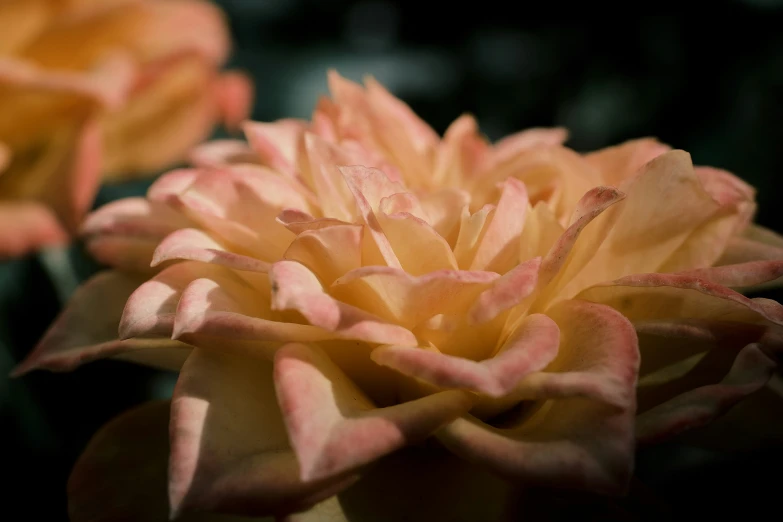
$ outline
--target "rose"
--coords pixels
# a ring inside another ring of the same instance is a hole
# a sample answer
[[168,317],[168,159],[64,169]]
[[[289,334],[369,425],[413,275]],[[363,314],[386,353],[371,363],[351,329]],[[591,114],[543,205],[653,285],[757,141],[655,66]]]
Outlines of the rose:
[[218,74],[217,68],[225,61],[229,47],[228,33],[220,10],[201,0],[156,1],[152,0],[56,2],[52,0],[4,1],[0,8],[0,141],[8,149],[10,159],[0,179],[3,221],[0,255],[17,255],[39,245],[65,241],[66,231],[73,232],[91,204],[102,172],[107,180],[146,174],[180,160],[189,148],[206,137],[217,119],[235,127],[247,112],[250,100],[249,81],[238,73]]
[[[145,199],[122,200],[96,212],[85,224],[94,251],[128,269],[152,262],[158,272],[150,280],[118,271],[102,273],[86,284],[18,372],[39,368],[62,370],[108,355],[182,370],[171,406],[170,502],[173,510],[203,509],[253,515],[289,513],[323,500],[317,509],[340,509],[352,520],[361,509],[383,508],[382,502],[360,508],[357,492],[372,486],[411,450],[400,449],[416,440],[437,440],[450,451],[519,485],[565,486],[611,494],[625,491],[631,472],[634,441],[653,442],[706,423],[767,381],[773,368],[783,310],[776,302],[747,299],[726,286],[745,287],[777,278],[783,265],[779,260],[711,267],[749,217],[744,199],[717,197],[680,150],[658,155],[618,188],[601,186],[586,191],[564,227],[548,203],[530,204],[525,184],[509,175],[487,204],[471,211],[472,202],[448,197],[436,186],[410,191],[400,169],[378,160],[391,174],[365,167],[340,167],[342,157],[370,159],[366,143],[333,141],[302,133],[304,157],[295,168],[226,163],[224,154],[217,167],[174,171],[154,183]],[[89,470],[111,470],[105,459],[116,435],[169,411],[156,404],[125,416],[92,443],[73,473],[71,495],[76,505],[91,499]],[[493,519],[503,515],[502,498],[516,495],[499,481],[473,514],[453,501],[432,516]],[[472,480],[487,478],[432,450],[427,464],[441,463],[456,477],[453,494],[477,499]],[[283,157],[285,137],[272,132],[266,142],[251,141],[264,157]],[[407,482],[423,471],[410,461],[397,470]],[[458,147],[445,154],[451,165],[466,152]],[[375,473],[369,464],[388,454]],[[138,470],[159,469],[140,460]],[[591,160],[574,154],[574,163]]]

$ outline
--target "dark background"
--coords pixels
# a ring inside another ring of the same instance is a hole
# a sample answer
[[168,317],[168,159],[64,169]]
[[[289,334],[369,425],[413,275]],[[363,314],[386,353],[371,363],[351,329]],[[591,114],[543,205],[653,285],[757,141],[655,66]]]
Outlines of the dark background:
[[[463,3],[316,0],[223,0],[237,47],[230,66],[250,71],[257,86],[253,119],[268,121],[283,117],[308,117],[319,93],[326,93],[326,70],[331,67],[355,81],[370,73],[441,132],[464,111],[475,114],[483,130],[492,140],[525,127],[563,125],[571,130],[570,146],[581,152],[648,135],[691,152],[694,162],[729,169],[758,187],[759,224],[783,231],[780,200],[783,122],[783,0],[629,3],[621,4],[594,2],[575,12],[571,2],[503,2],[491,0]],[[6,379],[7,371],[34,346],[74,285],[66,278],[55,276],[57,260],[49,254],[0,263],[0,440],[3,453],[2,519],[65,521],[65,485],[70,467],[91,436],[103,423],[130,406],[171,393],[173,376],[114,361],[95,362],[69,374],[34,373],[17,380]],[[679,519],[720,515],[750,518],[769,509],[781,514],[776,502],[780,481],[775,478],[783,462],[779,443],[774,451],[746,453],[697,452],[674,443],[639,455],[638,475],[669,498]],[[103,187],[95,206],[117,198],[142,194],[149,182],[135,182]],[[66,254],[73,270],[82,280],[98,269],[77,243]]]

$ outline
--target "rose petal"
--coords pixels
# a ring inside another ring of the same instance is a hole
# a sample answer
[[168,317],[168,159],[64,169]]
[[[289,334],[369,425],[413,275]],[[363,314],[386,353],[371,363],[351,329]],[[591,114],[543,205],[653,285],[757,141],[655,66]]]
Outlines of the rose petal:
[[502,163],[510,159],[516,155],[521,151],[536,147],[557,146],[562,145],[568,138],[568,130],[559,126],[554,128],[530,128],[510,135],[503,138],[496,142],[493,148],[493,159],[498,163]]
[[783,324],[783,306],[773,301],[759,298],[749,299],[736,292],[716,284],[690,276],[673,274],[640,274],[593,286],[581,292],[577,297],[585,300],[603,303],[615,308],[632,321],[674,318],[718,318],[724,321],[732,321],[762,324],[769,322],[776,324]]
[[471,401],[463,392],[447,391],[395,406],[377,409],[337,366],[322,352],[304,345],[290,344],[277,352],[275,359],[275,385],[279,402],[290,440],[298,459],[302,481],[309,482],[337,475],[365,465],[412,442],[422,440],[445,423],[470,409]]
[[706,280],[715,284],[733,288],[754,286],[773,281],[783,276],[783,259],[774,261],[753,261],[744,263],[711,267],[679,272],[678,275],[687,276]]
[[33,202],[20,203],[8,202],[0,202],[0,258],[15,257],[23,255],[31,251],[47,246],[66,244],[69,238],[67,233],[54,214],[46,206]]
[[303,231],[299,233],[283,255],[284,259],[296,261],[306,266],[316,275],[323,284],[327,286],[344,274],[362,266],[362,241],[363,229],[362,225],[346,224],[338,224],[316,229]]
[[147,192],[147,199],[151,201],[165,203],[172,202],[176,202],[176,196],[182,193],[190,187],[199,175],[202,170],[198,169],[174,169],[164,174],[155,180],[150,186]]
[[199,278],[222,273],[220,267],[194,262],[184,262],[175,264],[165,269],[151,279],[133,289],[128,298],[123,298],[124,309],[120,311],[122,316],[119,322],[119,336],[122,340],[137,337],[171,337],[178,303],[185,288],[193,281]]
[[309,323],[334,333],[336,338],[361,340],[373,343],[394,344],[416,342],[415,336],[408,330],[395,324],[386,322],[360,309],[334,299],[326,293],[315,275],[302,264],[291,261],[281,261],[273,265],[269,273],[272,295],[272,310],[295,310],[301,313]]
[[253,81],[247,74],[237,71],[229,71],[220,75],[216,81],[214,87],[215,102],[221,115],[224,126],[231,131],[239,130],[241,123],[249,116],[253,102]]
[[583,397],[621,409],[633,408],[635,402],[634,391],[639,369],[639,354],[637,338],[632,325],[625,317],[606,306],[579,300],[565,300],[545,312],[556,322],[560,330],[560,348],[555,359],[541,372],[530,374],[520,382],[514,396],[524,400],[569,397]]
[[604,183],[615,186],[619,186],[636,175],[643,166],[658,156],[671,150],[671,148],[654,138],[644,138],[627,141],[618,145],[605,148],[585,155],[585,159],[601,172],[601,177]]
[[566,229],[560,224],[550,208],[545,202],[539,201],[532,209],[527,212],[526,224],[520,237],[519,259],[523,261],[539,257],[544,257],[551,249],[557,240],[564,234]]
[[[68,518],[74,522],[112,522],[120,520],[166,520],[168,516],[166,493],[167,472],[166,467],[169,451],[168,435],[169,401],[154,401],[142,405],[124,413],[107,424],[93,437],[75,464],[68,481]],[[201,514],[187,514],[177,519],[182,522],[249,522],[247,519],[212,513],[205,516]]]
[[518,262],[518,241],[524,227],[528,203],[527,192],[523,183],[514,178],[508,178],[505,182],[495,211],[482,237],[470,266],[470,270],[484,270],[505,273]]
[[244,140],[224,139],[222,140],[213,140],[199,145],[190,151],[188,158],[189,162],[196,167],[207,168],[218,168],[237,163],[247,163],[252,164],[257,163],[257,157],[255,153]]
[[377,220],[381,227],[383,234],[392,248],[397,259],[404,270],[414,276],[421,275],[440,270],[457,270],[457,262],[450,246],[427,222],[407,212],[388,214],[382,211],[375,215]]
[[459,267],[463,270],[467,270],[472,263],[485,231],[492,219],[497,208],[494,205],[487,204],[471,215],[467,207],[464,207],[461,217],[458,234],[453,251]]
[[114,271],[105,271],[94,276],[76,291],[67,306],[27,358],[14,370],[13,375],[18,376],[35,369],[45,369],[53,371],[69,371],[87,362],[94,360],[133,352],[133,360],[147,365],[178,368],[189,350],[187,346],[167,339],[157,340],[133,340],[127,341],[118,339],[117,328],[126,300],[143,279]]
[[306,133],[304,139],[307,158],[303,174],[309,180],[320,202],[323,215],[349,222],[353,220],[356,213],[354,198],[337,165],[368,163],[364,159],[362,154],[353,154],[344,147],[339,147],[311,133]]
[[542,369],[554,359],[557,353],[559,342],[559,332],[556,324],[545,315],[535,314],[528,317],[493,357],[479,362],[410,346],[382,346],[374,350],[371,355],[374,362],[396,370],[408,376],[416,378],[441,388],[458,388],[481,393],[494,398],[504,397],[513,391],[519,382],[531,373]]
[[353,481],[354,477],[343,475],[330,480],[307,483],[301,482],[296,458],[289,447],[285,427],[276,403],[271,364],[265,361],[196,349],[183,367],[172,400],[170,429],[171,437],[171,452],[169,470],[169,495],[172,517],[189,510],[211,510],[244,515],[281,515],[306,508],[342,489]]
[[510,428],[496,429],[471,417],[458,419],[439,431],[437,435],[440,441],[459,456],[483,466],[509,480],[527,486],[537,485],[555,488],[581,489],[608,495],[622,495],[627,489],[633,466],[633,409],[620,410],[582,398],[571,398],[551,401],[545,404],[531,417]]
[[151,263],[153,267],[170,260],[189,260],[215,264],[236,270],[264,273],[268,271],[270,264],[255,258],[231,252],[209,235],[199,230],[191,228],[184,228],[174,232],[161,241],[155,250]]
[[259,156],[263,164],[267,165],[293,178],[297,175],[295,166],[299,144],[307,127],[306,122],[294,119],[284,119],[271,123],[246,122],[243,126],[244,132],[251,146]]
[[491,287],[480,294],[468,313],[468,321],[472,324],[478,324],[487,322],[495,318],[505,311],[523,302],[527,297],[531,295],[538,282],[538,274],[541,263],[541,258],[537,257],[528,261],[521,263],[495,281]]
[[[421,180],[432,188],[460,186],[475,179],[480,170],[486,166],[491,149],[485,139],[478,131],[478,125],[472,115],[462,115],[450,125],[446,131],[438,149],[434,168],[429,180]],[[498,153],[496,148],[492,153]]]
[[756,344],[749,344],[740,352],[727,376],[720,383],[701,387],[680,395],[641,414],[637,419],[636,436],[639,443],[657,443],[679,434],[684,431],[705,425],[724,413],[742,399],[763,387],[773,374],[777,366]]
[[423,321],[439,314],[449,314],[464,310],[473,303],[480,293],[488,288],[500,276],[491,272],[451,271],[440,271],[416,277],[403,271],[388,267],[366,266],[349,272],[334,282],[330,288],[330,294],[338,300],[358,306],[380,317],[388,319],[408,328],[414,327]]
[[427,216],[426,221],[453,247],[456,243],[461,223],[462,209],[468,206],[470,198],[469,192],[459,189],[448,187],[418,195],[423,212]]

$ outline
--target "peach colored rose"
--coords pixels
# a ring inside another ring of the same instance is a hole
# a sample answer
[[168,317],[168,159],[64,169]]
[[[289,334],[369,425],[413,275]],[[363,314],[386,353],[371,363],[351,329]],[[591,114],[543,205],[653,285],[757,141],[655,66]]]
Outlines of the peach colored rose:
[[74,231],[91,204],[102,173],[105,179],[144,175],[182,159],[188,149],[208,136],[216,120],[235,127],[246,115],[250,104],[250,82],[238,73],[218,74],[218,69],[225,61],[229,48],[228,31],[221,12],[214,5],[198,0],[86,0],[65,2],[53,0],[5,0],[0,3],[0,140],[9,150],[10,160],[0,178],[0,234],[0,255],[17,255],[39,245],[65,241],[67,232]]
[[[712,267],[748,216],[744,206],[710,187],[683,150],[660,153],[617,187],[597,185],[586,189],[563,224],[547,197],[532,204],[526,183],[510,173],[500,180],[491,169],[492,191],[479,180],[444,188],[414,176],[416,161],[392,163],[370,146],[391,150],[417,129],[376,131],[360,122],[374,113],[367,106],[345,119],[377,141],[333,140],[289,122],[268,127],[262,139],[247,125],[251,149],[226,141],[196,152],[199,168],[175,170],[156,180],[145,197],[117,201],[93,213],[83,225],[93,252],[117,269],[98,274],[81,288],[34,352],[16,370],[17,375],[37,368],[64,371],[98,358],[115,357],[180,371],[172,402],[140,407],[110,424],[91,443],[76,466],[69,485],[73,520],[98,514],[110,520],[118,506],[132,506],[134,516],[159,516],[163,506],[149,502],[143,486],[167,480],[171,512],[208,511],[255,516],[320,517],[330,520],[521,520],[527,513],[519,489],[540,486],[618,495],[628,490],[636,444],[657,442],[707,423],[768,382],[779,354],[783,307],[774,301],[747,298],[733,290],[774,280],[783,273],[783,261],[762,260]],[[472,146],[445,146],[448,136],[434,145],[444,165],[460,165]],[[568,152],[574,166],[590,164],[590,158]],[[397,99],[387,106],[407,110]],[[553,146],[536,141],[531,150]]]

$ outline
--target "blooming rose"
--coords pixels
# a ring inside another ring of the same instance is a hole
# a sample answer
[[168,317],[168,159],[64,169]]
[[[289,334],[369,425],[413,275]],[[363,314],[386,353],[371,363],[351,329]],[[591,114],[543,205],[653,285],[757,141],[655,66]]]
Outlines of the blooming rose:
[[246,116],[250,101],[250,83],[239,73],[218,74],[217,68],[225,62],[229,49],[229,35],[221,12],[211,4],[197,0],[88,0],[63,2],[58,0],[5,0],[0,3],[0,141],[10,158],[0,179],[0,256],[15,255],[37,246],[66,240],[66,231],[74,231],[91,204],[102,172],[107,179],[145,174],[182,159],[188,149],[208,136],[217,119],[234,126]]
[[[94,254],[117,269],[98,274],[81,288],[34,352],[17,369],[18,375],[35,368],[65,371],[97,358],[115,357],[181,371],[171,405],[156,403],[138,408],[113,422],[93,440],[74,470],[69,486],[73,518],[110,517],[130,505],[134,516],[154,516],[158,504],[137,502],[164,472],[159,460],[168,454],[165,425],[169,423],[168,497],[173,515],[200,510],[255,516],[284,516],[309,509],[301,519],[394,520],[414,516],[426,520],[515,520],[527,515],[519,487],[575,488],[613,496],[627,491],[636,443],[656,442],[708,422],[766,383],[775,367],[783,309],[776,301],[747,298],[733,290],[772,281],[783,273],[783,261],[765,259],[714,267],[751,218],[753,195],[731,175],[694,169],[688,154],[679,150],[657,152],[633,174],[601,171],[614,164],[598,155],[581,156],[559,144],[561,131],[533,130],[491,146],[479,139],[437,138],[398,100],[371,81],[367,92],[378,103],[353,104],[359,97],[321,105],[311,123],[246,124],[249,143],[220,142],[194,152],[197,168],[171,171],[153,184],[146,197],[116,201],[90,215],[83,228]],[[565,219],[561,217],[582,172],[619,184],[587,186]],[[538,158],[530,169],[503,166],[533,155]],[[334,91],[361,92],[332,75]]]

